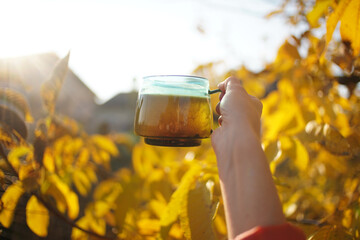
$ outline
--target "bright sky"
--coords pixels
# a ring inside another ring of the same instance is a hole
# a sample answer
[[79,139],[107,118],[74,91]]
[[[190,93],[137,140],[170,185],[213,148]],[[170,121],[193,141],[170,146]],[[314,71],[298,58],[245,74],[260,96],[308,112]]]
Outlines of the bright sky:
[[[56,52],[61,58],[71,51],[69,66],[97,95],[101,101],[107,100],[119,92],[130,91],[133,87],[133,79],[155,74],[189,74],[198,64],[222,60],[228,68],[243,64],[252,69],[257,70],[267,61],[273,59],[279,46],[289,34],[291,28],[285,25],[281,19],[263,19],[264,15],[277,7],[280,0],[126,0],[0,0],[0,58],[48,52]],[[197,31],[199,25],[205,32]]]

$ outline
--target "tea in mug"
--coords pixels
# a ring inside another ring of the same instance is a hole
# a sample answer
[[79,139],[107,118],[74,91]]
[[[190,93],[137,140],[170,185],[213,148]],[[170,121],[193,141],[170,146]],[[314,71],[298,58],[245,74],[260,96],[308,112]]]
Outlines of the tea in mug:
[[190,96],[166,95],[152,94],[139,95],[135,117],[135,133],[144,137],[147,144],[162,146],[199,146],[202,138],[206,138],[210,136],[212,127],[212,116],[209,97],[203,96],[205,97]]

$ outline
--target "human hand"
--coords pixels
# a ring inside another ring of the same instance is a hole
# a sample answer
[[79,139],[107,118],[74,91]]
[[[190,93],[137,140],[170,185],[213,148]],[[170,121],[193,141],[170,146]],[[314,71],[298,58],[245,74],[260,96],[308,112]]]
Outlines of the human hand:
[[217,153],[225,151],[230,142],[235,141],[242,143],[246,143],[249,139],[257,141],[260,145],[260,121],[262,110],[262,104],[259,99],[248,94],[242,86],[240,81],[234,77],[229,77],[218,85],[219,89],[222,91],[219,97],[220,102],[216,105],[216,111],[220,116],[218,120],[221,127],[220,127],[213,132],[212,138],[212,142],[215,152]]
[[212,144],[217,158],[217,162],[228,230],[230,240],[239,234],[256,226],[263,226],[283,224],[285,220],[282,209],[267,161],[266,157],[261,146],[260,135],[260,121],[262,110],[262,104],[258,99],[248,94],[241,85],[240,81],[233,77],[231,77],[217,85],[222,92],[219,97],[220,101],[216,108],[220,116],[219,121],[220,126],[212,134]]

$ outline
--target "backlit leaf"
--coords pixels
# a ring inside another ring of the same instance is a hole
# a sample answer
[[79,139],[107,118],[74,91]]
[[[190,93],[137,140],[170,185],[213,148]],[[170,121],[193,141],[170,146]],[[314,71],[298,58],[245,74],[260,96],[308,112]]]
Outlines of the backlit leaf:
[[15,132],[24,139],[26,139],[28,134],[26,125],[23,119],[14,111],[7,107],[3,105],[0,105],[0,126],[2,126],[7,132],[11,133]]
[[89,179],[86,174],[83,171],[79,170],[75,170],[73,174],[73,178],[74,184],[79,192],[82,196],[86,196],[87,195],[91,188],[91,183]]
[[[89,238],[88,234],[81,230],[77,228],[73,227],[72,230],[71,235],[71,239],[74,240],[84,240]],[[76,222],[77,226],[82,227],[80,228],[84,229],[88,230],[91,219],[90,220],[88,216],[85,216],[81,218]]]
[[328,44],[332,38],[334,31],[338,23],[342,17],[346,9],[351,1],[354,1],[352,0],[341,0],[335,9],[333,13],[331,13],[327,20],[326,27],[326,43]]
[[48,178],[50,185],[48,189],[47,188],[45,193],[51,195],[55,200],[59,211],[63,212],[67,211],[68,216],[70,219],[74,219],[78,216],[79,212],[79,204],[78,197],[69,187],[69,186],[62,181],[55,174],[51,174]]
[[91,137],[91,139],[96,146],[100,148],[100,149],[105,151],[109,153],[113,156],[115,156],[119,154],[118,150],[116,146],[113,141],[112,141],[108,138],[104,136],[100,135],[95,135]]
[[309,160],[309,156],[307,150],[303,144],[297,139],[293,139],[288,137],[281,137],[280,140],[281,150],[293,161],[295,165],[299,170],[304,171],[307,167]]
[[2,211],[0,213],[0,222],[4,227],[9,228],[13,220],[16,207],[19,200],[24,191],[20,182],[16,182],[7,188],[4,194],[2,195],[1,200],[3,207],[2,206]]
[[0,184],[4,184],[5,180],[5,175],[2,169],[0,169]]
[[159,158],[159,157],[153,148],[147,146],[145,145],[139,144],[134,147],[132,157],[132,161],[134,169],[140,177],[145,177],[151,172],[153,168],[152,164],[154,164]]
[[31,164],[23,164],[20,166],[19,175],[19,180],[21,180],[23,185],[23,188],[28,192],[29,192],[38,188],[39,184],[40,177],[41,173],[40,169],[35,169],[33,165]]
[[29,102],[26,99],[24,95],[23,95],[19,92],[13,89],[9,88],[0,88],[0,99],[5,102],[6,106],[13,106],[22,113],[25,118],[26,121],[31,122],[33,121],[33,118],[30,112]]
[[295,160],[295,164],[299,169],[303,171],[306,170],[307,167],[309,162],[309,157],[307,149],[305,147],[299,140],[295,139],[294,141],[295,143],[295,156],[296,154]]
[[187,239],[216,239],[213,231],[212,222],[214,211],[212,210],[212,206],[210,198],[210,193],[205,184],[200,182],[199,182],[194,189],[190,190],[187,195],[187,202],[183,201],[182,208],[180,212],[180,221],[184,234]]
[[46,148],[44,153],[43,160],[43,164],[46,169],[50,172],[54,172],[55,170],[55,159],[52,152],[51,152],[49,148]]
[[105,235],[106,231],[106,223],[104,219],[102,218],[94,218],[90,221],[89,222],[89,226],[92,231],[100,235]]
[[183,201],[187,201],[187,195],[191,187],[196,180],[199,174],[201,169],[196,165],[190,169],[183,177],[179,186],[172,196],[161,218],[161,235],[164,240],[167,236],[172,224],[177,220],[183,205]]
[[323,138],[321,142],[322,145],[330,152],[337,155],[348,155],[350,151],[350,146],[348,142],[341,134],[337,129],[330,125],[326,124],[325,124],[323,128]]
[[49,213],[46,207],[38,200],[36,196],[33,195],[28,201],[26,208],[26,218],[27,224],[32,231],[37,235],[41,237],[46,237],[48,233],[49,217]]
[[341,17],[340,33],[343,41],[347,41],[351,42],[351,45],[354,51],[354,56],[357,56],[360,52],[360,1],[356,0],[351,0],[353,1],[350,1],[344,12],[342,19]]
[[325,226],[321,228],[310,237],[309,240],[352,240],[354,239],[343,227],[332,225],[334,226]]
[[28,147],[22,146],[20,147],[19,147],[12,149],[8,156],[8,158],[10,162],[15,169],[19,169],[22,160],[23,162],[29,153],[30,156],[31,154],[32,156],[32,152],[30,148]]
[[314,7],[313,8],[306,16],[308,21],[312,27],[317,27],[319,26],[318,21],[321,16],[323,16],[327,9],[333,2],[335,0],[317,0]]
[[137,226],[139,230],[139,233],[143,235],[153,235],[158,232],[159,232],[160,228],[160,221],[157,219],[142,219],[137,222]]

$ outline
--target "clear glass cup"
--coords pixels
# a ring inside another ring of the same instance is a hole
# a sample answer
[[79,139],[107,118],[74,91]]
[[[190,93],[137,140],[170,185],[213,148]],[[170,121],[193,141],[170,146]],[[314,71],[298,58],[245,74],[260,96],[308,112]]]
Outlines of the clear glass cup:
[[175,75],[159,75],[157,76],[150,76],[144,77],[138,96],[137,104],[134,123],[134,129],[136,134],[144,137],[145,143],[152,145],[163,146],[175,146],[179,147],[190,146],[199,146],[201,143],[201,139],[207,138],[211,135],[213,120],[210,102],[209,87],[209,81],[205,78],[195,76]]

